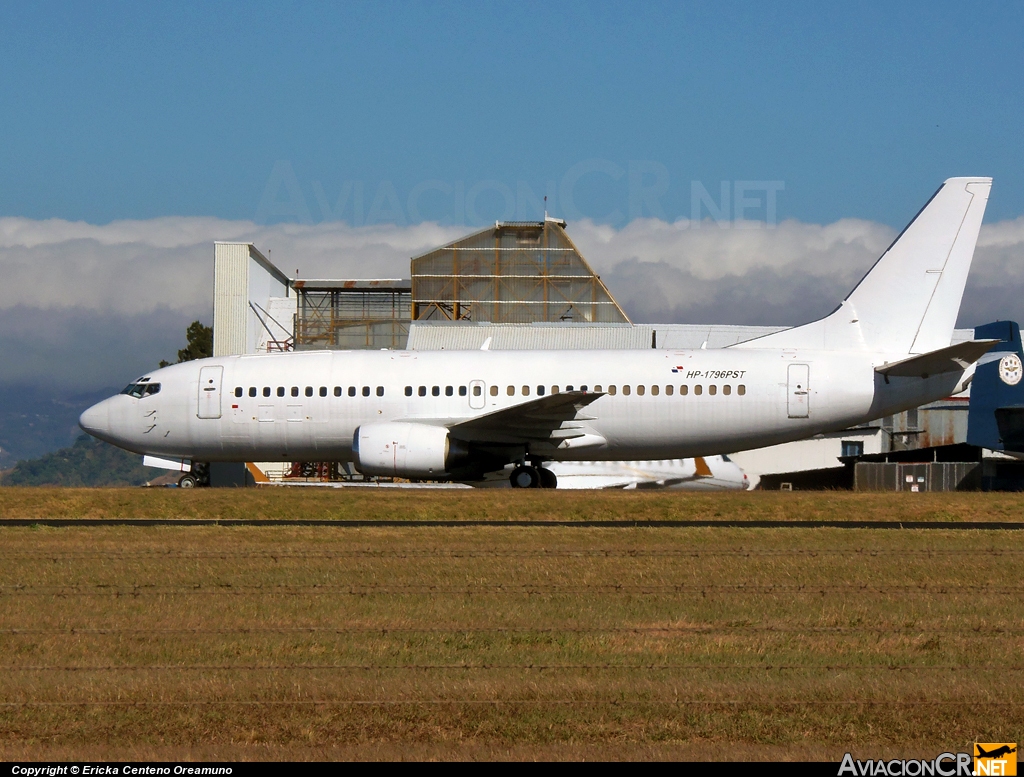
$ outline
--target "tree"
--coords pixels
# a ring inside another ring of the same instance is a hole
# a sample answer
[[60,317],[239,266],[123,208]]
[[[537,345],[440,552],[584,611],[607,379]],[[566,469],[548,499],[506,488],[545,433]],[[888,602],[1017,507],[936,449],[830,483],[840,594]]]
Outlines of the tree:
[[2,485],[23,486],[51,485],[71,487],[92,486],[134,486],[141,485],[162,473],[155,469],[143,467],[139,456],[92,438],[87,435],[80,435],[72,447],[64,448],[35,459],[19,461],[13,469],[4,476]]
[[[185,348],[178,351],[178,363],[210,357],[213,355],[213,334],[212,327],[207,326],[196,320],[189,325],[186,332],[187,344]],[[168,366],[170,362],[163,360],[158,364],[162,368]]]

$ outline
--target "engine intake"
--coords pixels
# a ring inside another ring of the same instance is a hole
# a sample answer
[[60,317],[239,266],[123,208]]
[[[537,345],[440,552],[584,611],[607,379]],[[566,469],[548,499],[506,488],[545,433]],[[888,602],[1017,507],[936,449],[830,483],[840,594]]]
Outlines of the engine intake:
[[432,479],[442,479],[449,475],[452,468],[465,460],[468,452],[464,444],[457,440],[452,440],[446,428],[421,424],[391,422],[363,425],[355,430],[353,445],[357,467],[361,474],[394,477]]

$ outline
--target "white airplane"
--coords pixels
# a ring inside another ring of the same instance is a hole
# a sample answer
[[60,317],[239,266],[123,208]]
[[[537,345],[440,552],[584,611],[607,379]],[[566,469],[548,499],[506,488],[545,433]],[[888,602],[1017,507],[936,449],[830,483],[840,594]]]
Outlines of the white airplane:
[[555,487],[558,478],[545,462],[590,460],[621,461],[687,458],[769,446],[859,424],[960,392],[976,360],[997,341],[979,340],[949,345],[991,186],[991,178],[949,178],[835,311],[823,319],[722,349],[621,351],[323,351],[217,357],[169,366],[140,377],[120,393],[84,411],[79,423],[86,432],[131,451],[164,459],[171,468],[216,461],[352,461],[363,474],[414,479],[472,481],[512,463],[512,487]]
[[[624,490],[671,489],[704,491],[745,490],[749,489],[749,479],[740,467],[725,455],[681,459],[638,461],[549,461],[543,466],[555,475],[558,489],[620,489]],[[508,487],[510,483],[511,465],[502,470],[486,475],[483,481],[470,483],[476,487]]]

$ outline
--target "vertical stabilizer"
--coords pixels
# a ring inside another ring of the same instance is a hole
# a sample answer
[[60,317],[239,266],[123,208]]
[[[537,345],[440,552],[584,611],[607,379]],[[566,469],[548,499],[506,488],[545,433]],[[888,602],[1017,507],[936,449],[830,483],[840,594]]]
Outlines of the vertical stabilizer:
[[946,181],[837,309],[827,317],[815,322],[744,343],[736,347],[816,348],[865,351],[893,354],[921,354],[949,346],[954,328],[991,186],[991,178],[951,178]]
[[972,383],[969,409],[967,442],[980,447],[1012,453],[1024,453],[1024,357],[1019,326],[1012,321],[1000,321],[975,328],[975,337],[997,339],[1001,341],[988,353],[979,360]]

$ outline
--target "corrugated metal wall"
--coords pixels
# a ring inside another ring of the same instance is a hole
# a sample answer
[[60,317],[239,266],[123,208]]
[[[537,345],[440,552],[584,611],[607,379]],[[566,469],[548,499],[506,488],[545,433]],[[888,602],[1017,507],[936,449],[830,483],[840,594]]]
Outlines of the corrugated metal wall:
[[[495,350],[534,349],[650,349],[653,335],[657,349],[696,349],[706,342],[709,349],[725,347],[779,331],[780,327],[721,325],[656,324],[646,325],[558,323],[510,324],[491,324],[484,322],[412,322],[407,348],[411,350],[470,350],[479,348],[489,335],[493,338],[491,348]],[[971,330],[956,330],[960,335]]]
[[551,324],[546,325],[526,324],[428,324],[413,322],[410,327],[408,350],[477,350],[491,337],[490,350],[529,350],[534,349],[557,350],[647,349],[651,347],[652,327],[627,325]]
[[247,324],[249,313],[249,243],[216,243],[215,248],[215,269],[213,322],[214,342],[214,356],[221,356],[246,353]]

